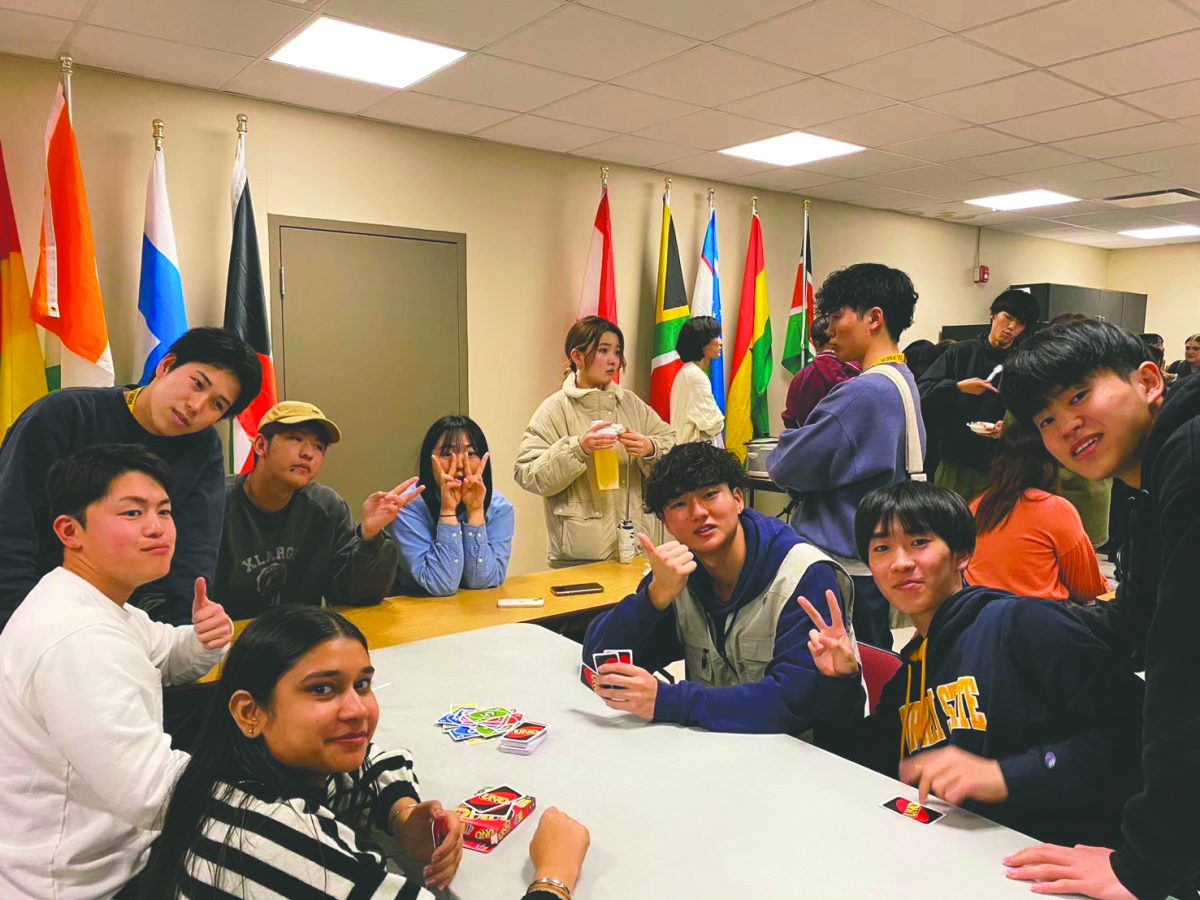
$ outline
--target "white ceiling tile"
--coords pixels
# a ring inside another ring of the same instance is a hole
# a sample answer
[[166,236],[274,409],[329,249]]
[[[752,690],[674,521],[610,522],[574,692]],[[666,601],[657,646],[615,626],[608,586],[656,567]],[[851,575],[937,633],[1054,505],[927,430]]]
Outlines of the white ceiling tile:
[[614,133],[595,128],[543,118],[526,114],[511,119],[476,133],[476,137],[557,152],[566,152],[616,136]]
[[871,183],[906,191],[921,192],[932,187],[965,183],[977,179],[976,174],[946,166],[931,165],[904,170],[868,176],[862,179]]
[[571,152],[575,155],[585,156],[602,161],[618,162],[641,166],[655,166],[689,156],[695,155],[695,149],[683,146],[650,140],[627,134],[617,136],[595,144],[579,148]]
[[1082,184],[1075,188],[1076,195],[1084,198],[1095,199],[1167,190],[1174,186],[1173,182],[1152,175],[1136,174]]
[[97,0],[87,18],[89,24],[250,56],[263,54],[300,25],[309,15],[308,11],[262,0],[206,0],[202,4],[189,0]]
[[943,162],[1028,146],[1028,141],[984,128],[972,127],[916,140],[889,145],[881,149],[930,162]]
[[[92,26],[84,26],[71,38],[70,49],[76,64],[96,67],[152,79],[210,88],[219,88],[253,62],[253,58]],[[391,89],[380,89],[379,97]]]
[[1200,77],[1200,31],[1191,31],[1054,67],[1053,71],[1067,78],[1108,94],[1117,95]]
[[893,105],[890,99],[865,92],[820,78],[809,78],[796,83],[724,104],[723,109],[762,120],[799,128]]
[[1199,24],[1196,19],[1167,0],[1067,0],[1063,3],[1036,10],[966,32],[971,40],[1039,66],[1046,66],[1118,48],[1194,28]]
[[576,5],[567,5],[487,47],[490,54],[598,80],[608,80],[681,52],[695,45],[693,40]]
[[926,189],[925,193],[947,200],[963,200],[974,199],[987,196],[994,196],[1023,190],[1026,186],[1010,180],[995,178],[989,178],[943,186],[934,186]]
[[871,147],[876,147],[960,129],[964,125],[961,121],[911,106],[897,105],[814,126],[811,130],[823,135]]
[[797,81],[802,77],[797,71],[772,65],[735,52],[711,45],[702,45],[619,78],[614,82],[623,86],[704,106],[711,107]]
[[720,150],[784,133],[788,130],[782,126],[767,124],[738,116],[718,110],[706,109],[637,131],[639,136],[657,140],[687,145],[709,150]]
[[226,83],[225,91],[303,106],[344,113],[355,113],[377,102],[394,91],[390,88],[333,76],[261,59]]
[[765,166],[762,162],[737,158],[713,152],[701,154],[673,161],[659,166],[675,174],[700,178],[708,178],[728,181],[760,170]]
[[1154,122],[1154,117],[1110,99],[1103,99],[1074,106],[993,123],[990,127],[1039,142],[1051,142]]
[[1158,150],[1112,158],[1108,160],[1111,164],[1138,172],[1149,174],[1159,173],[1171,180],[1175,180],[1183,184],[1189,184],[1200,179],[1200,146],[1188,145],[1168,149]]
[[920,161],[897,155],[876,150],[868,150],[854,154],[805,164],[802,169],[840,178],[856,178],[913,168],[918,165]]
[[473,103],[517,111],[528,111],[585,89],[594,83],[581,78],[476,53],[418,83],[412,90]]
[[65,19],[76,19],[87,5],[90,0],[0,0],[0,8],[26,12]]
[[70,21],[8,10],[0,10],[0,52],[43,58],[54,58],[74,25]]
[[616,132],[631,132],[697,111],[695,106],[677,101],[650,95],[613,85],[603,84],[540,108],[538,114],[547,117],[605,129]]
[[466,49],[479,49],[562,5],[561,0],[411,0],[331,0],[321,9],[322,13],[412,37]]
[[1200,115],[1195,115],[1175,120],[1179,124],[1200,131]]
[[876,0],[885,5],[952,32],[956,32],[1030,10],[1045,5],[1056,0],[988,0],[984,2],[965,2],[961,0]]
[[405,90],[397,92],[362,110],[360,115],[394,123],[432,130],[464,134],[469,134],[513,117],[513,112]]
[[1034,146],[960,160],[957,164],[965,169],[987,175],[1001,176],[1047,168],[1084,161],[1083,157],[1051,147],[1043,146]]
[[1200,135],[1190,129],[1172,122],[1156,122],[1151,124],[1056,142],[1055,146],[1066,151],[1096,158],[1106,158],[1145,152],[1200,142]]
[[587,6],[613,13],[622,17],[682,34],[704,41],[710,41],[804,4],[810,0],[739,0],[735,3],[727,0],[605,0],[576,0]]
[[917,102],[922,107],[955,116],[969,122],[983,124],[1099,99],[1097,94],[1040,71],[1033,71],[923,99]]
[[[875,208],[899,211],[913,209],[930,203],[932,198],[926,195],[869,185],[871,189],[869,193],[856,198],[853,202],[857,205]],[[820,190],[819,187],[812,190]]]
[[1122,177],[1132,173],[1108,163],[1094,160],[1091,161],[1010,175],[1011,179],[1032,186],[1070,193],[1082,183]]
[[1133,105],[1169,119],[1200,115],[1200,79],[1195,79],[1175,84],[1151,89],[1122,96],[1122,100]]
[[821,0],[719,40],[720,45],[811,74],[820,74],[942,36],[941,30],[912,18],[864,0]]
[[780,168],[732,179],[737,183],[769,190],[785,192],[801,191],[820,184],[829,184],[839,180],[831,176],[795,168]]
[[1055,214],[1054,220],[1071,225],[1112,231],[1154,227],[1165,224],[1161,218],[1148,213],[1144,210],[1116,210],[1078,215],[1072,215],[1064,209],[1063,214]]
[[987,50],[972,45],[958,37],[949,36],[901,50],[865,62],[829,73],[827,77],[834,81],[900,100],[911,100],[954,90],[1021,72],[1025,66]]
[[870,193],[874,186],[859,181],[848,180],[827,184],[808,187],[804,189],[807,196],[841,202],[850,202],[866,196]]

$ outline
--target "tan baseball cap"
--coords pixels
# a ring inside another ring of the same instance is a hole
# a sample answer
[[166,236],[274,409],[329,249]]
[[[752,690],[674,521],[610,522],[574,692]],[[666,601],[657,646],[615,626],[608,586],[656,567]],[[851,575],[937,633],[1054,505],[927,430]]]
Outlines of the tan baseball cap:
[[290,425],[318,422],[326,429],[329,444],[338,443],[341,438],[341,432],[336,424],[325,416],[317,406],[301,401],[286,400],[278,403],[265,413],[261,419],[258,426],[260,431],[266,425],[276,423]]

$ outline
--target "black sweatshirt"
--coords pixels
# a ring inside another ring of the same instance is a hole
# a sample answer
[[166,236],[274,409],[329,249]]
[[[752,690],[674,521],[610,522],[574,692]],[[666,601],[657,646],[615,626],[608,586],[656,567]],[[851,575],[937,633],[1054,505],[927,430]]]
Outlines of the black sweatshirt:
[[[979,395],[965,394],[957,389],[958,382],[970,378],[987,378],[998,364],[1002,364],[1012,350],[991,347],[986,329],[979,338],[959,342],[953,345],[924,372],[918,382],[921,406],[927,430],[936,436],[939,459],[984,471],[988,471],[997,441],[973,433],[966,426],[966,422],[979,421],[995,422],[1004,419],[1006,408],[998,393],[987,391]],[[998,388],[1001,375],[992,380]]]
[[45,485],[48,470],[56,460],[95,444],[124,443],[141,444],[165,460],[172,470],[172,512],[178,534],[169,575],[139,588],[130,599],[154,617],[175,624],[190,624],[195,578],[213,579],[223,511],[223,456],[219,439],[212,427],[191,435],[164,438],[147,432],[135,421],[124,400],[124,387],[105,388],[69,388],[50,394],[31,405],[10,428],[0,448],[0,630],[41,576],[62,563],[62,546],[52,528]]
[[900,652],[905,664],[885,686],[874,714],[864,720],[861,703],[848,702],[855,693],[862,698],[859,677],[821,678],[814,736],[817,745],[894,778],[901,759],[901,721],[905,721],[903,756],[951,745],[1000,763],[1010,797],[998,805],[967,801],[963,807],[1046,842],[1103,844],[1116,838],[1123,804],[1140,785],[1137,768],[1143,685],[1119,657],[1060,604],[1038,599],[1022,598],[988,588],[970,587],[952,596],[937,610],[925,641],[919,634]]

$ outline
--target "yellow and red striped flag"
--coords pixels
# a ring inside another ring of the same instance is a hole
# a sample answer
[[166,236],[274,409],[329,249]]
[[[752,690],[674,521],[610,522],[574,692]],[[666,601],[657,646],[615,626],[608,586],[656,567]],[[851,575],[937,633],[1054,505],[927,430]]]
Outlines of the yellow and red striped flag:
[[91,225],[77,147],[63,88],[60,82],[46,131],[46,173],[39,259],[33,290],[33,319],[61,342],[59,364],[55,364],[51,347],[48,342],[46,377],[50,389],[73,386],[113,386],[114,372],[97,269]]
[[6,432],[13,422],[29,405],[47,393],[46,376],[42,351],[35,324],[30,317],[30,297],[4,162],[3,153],[0,147],[0,433]]
[[744,273],[726,414],[726,447],[744,462],[746,457],[746,443],[753,438],[768,434],[770,429],[767,395],[772,366],[772,334],[770,324],[763,240],[760,222],[756,210],[752,214],[751,228]]

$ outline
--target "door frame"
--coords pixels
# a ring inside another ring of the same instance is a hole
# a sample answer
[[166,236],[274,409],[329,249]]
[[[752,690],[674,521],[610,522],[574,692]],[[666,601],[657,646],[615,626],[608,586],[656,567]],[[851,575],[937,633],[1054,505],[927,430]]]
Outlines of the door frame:
[[283,388],[286,384],[286,348],[283,321],[284,296],[281,292],[287,277],[281,278],[282,264],[281,255],[282,229],[289,227],[311,230],[420,240],[454,245],[457,249],[459,342],[461,350],[461,369],[459,405],[463,415],[469,415],[469,378],[470,358],[467,323],[466,234],[373,224],[268,214],[270,301],[270,323],[273,365],[276,371],[279,400],[287,399]]

